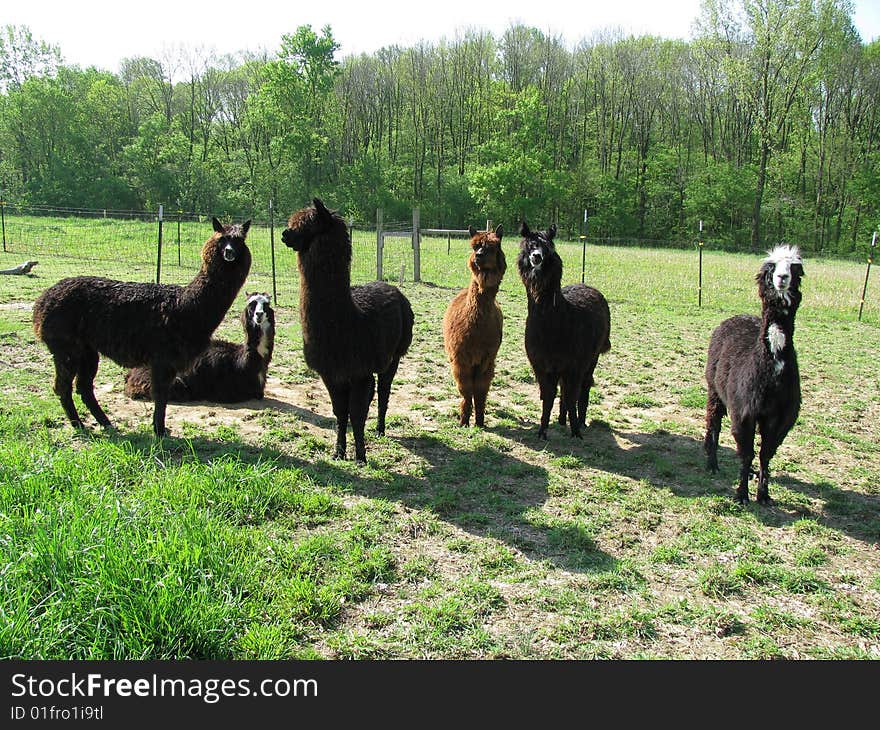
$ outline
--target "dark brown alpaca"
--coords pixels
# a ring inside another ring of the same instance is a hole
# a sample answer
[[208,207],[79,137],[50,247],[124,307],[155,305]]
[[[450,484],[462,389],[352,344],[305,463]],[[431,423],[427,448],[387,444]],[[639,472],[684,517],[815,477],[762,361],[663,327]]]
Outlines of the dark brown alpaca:
[[748,484],[752,471],[756,428],[761,433],[757,495],[757,502],[769,503],[769,462],[797,419],[801,402],[800,380],[796,353],[793,344],[794,321],[801,300],[800,283],[804,271],[798,247],[780,246],[769,253],[756,276],[763,316],[739,315],[725,320],[713,331],[710,341],[705,374],[708,387],[704,448],[707,456],[707,468],[714,473],[718,471],[717,453],[722,417],[728,412],[741,466],[735,500],[743,505],[749,501]]
[[476,426],[483,428],[486,400],[494,373],[496,356],[502,340],[503,315],[496,301],[496,296],[506,269],[506,260],[501,248],[502,226],[498,225],[494,232],[477,232],[474,227],[469,227],[471,252],[468,263],[472,276],[470,286],[459,293],[448,306],[443,321],[444,345],[461,398],[459,424],[467,427],[473,409]]
[[[263,398],[268,368],[274,348],[275,320],[269,297],[266,293],[248,294],[246,304],[239,319],[245,334],[245,343],[238,344],[219,339],[212,339],[208,348],[196,358],[186,371],[177,374],[169,389],[169,400],[177,402],[206,401],[221,403],[234,403]],[[150,367],[132,368],[125,376],[125,393],[130,399],[151,400],[152,382]]]
[[533,232],[524,221],[521,227],[522,242],[517,264],[528,296],[528,310],[525,335],[526,352],[539,385],[542,413],[538,436],[545,439],[557,388],[561,385],[559,422],[563,425],[568,417],[572,436],[581,438],[580,430],[584,425],[595,368],[600,354],[610,350],[610,312],[606,299],[597,289],[580,284],[561,287],[562,261],[555,248],[556,225],[552,225],[545,231]]
[[383,435],[391,385],[400,361],[411,343],[414,318],[409,301],[397,288],[382,282],[374,282],[360,286],[350,286],[351,244],[346,223],[338,214],[327,209],[320,199],[314,198],[313,205],[292,214],[281,237],[285,244],[297,252],[300,275],[300,312],[303,340],[303,354],[307,365],[319,374],[328,390],[337,424],[336,458],[345,459],[347,423],[351,421],[357,461],[366,462],[364,432],[366,419],[376,387],[374,375],[378,375],[378,404],[377,433]]
[[42,293],[35,302],[33,313],[34,330],[53,355],[56,373],[54,388],[71,423],[77,428],[84,428],[71,396],[75,377],[81,399],[101,426],[110,427],[111,423],[94,396],[94,379],[101,354],[124,367],[148,366],[151,371],[154,403],[153,428],[157,436],[165,435],[165,416],[169,388],[176,372],[184,370],[209,344],[211,335],[221,322],[238,293],[250,269],[251,255],[245,241],[250,223],[224,226],[214,217],[214,233],[203,246],[201,270],[187,286],[124,282],[95,277],[75,277],[62,280]]

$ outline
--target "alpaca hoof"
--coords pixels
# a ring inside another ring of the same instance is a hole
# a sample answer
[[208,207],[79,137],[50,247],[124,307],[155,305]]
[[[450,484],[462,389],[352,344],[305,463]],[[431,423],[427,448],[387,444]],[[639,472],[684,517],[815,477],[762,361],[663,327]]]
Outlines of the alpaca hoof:
[[763,493],[758,493],[756,497],[756,501],[760,504],[767,506],[771,506],[775,504],[774,500],[769,496],[769,493],[765,492]]
[[337,448],[334,452],[332,457],[334,459],[332,460],[343,461],[347,458],[346,457],[345,449],[341,450]]
[[544,428],[540,428],[538,432],[538,438],[543,440],[546,441],[548,437],[547,436],[546,429]]
[[367,465],[367,460],[365,452],[364,454],[358,454],[355,456],[355,460],[356,464],[361,465]]
[[744,506],[749,503],[749,496],[747,492],[743,494],[743,493],[738,492],[734,497],[734,502]]
[[708,462],[706,467],[709,472],[713,474],[717,474],[719,472],[719,468],[717,464],[717,463]]

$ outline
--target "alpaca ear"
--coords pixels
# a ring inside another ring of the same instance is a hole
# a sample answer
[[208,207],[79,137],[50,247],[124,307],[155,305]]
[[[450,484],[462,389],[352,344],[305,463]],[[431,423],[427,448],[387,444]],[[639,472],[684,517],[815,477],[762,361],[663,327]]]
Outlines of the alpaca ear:
[[477,234],[477,230],[472,224],[468,229],[469,235],[472,237]]
[[322,200],[316,197],[313,200],[314,207],[321,216],[329,216],[330,214],[328,210]]
[[502,239],[503,233],[503,226],[499,224],[496,228],[494,232],[499,241]]
[[241,229],[242,227],[242,237],[246,236],[249,230],[249,228],[251,224],[251,220],[249,219],[243,223]]
[[549,226],[547,232],[547,236],[549,240],[553,240],[557,232],[557,227],[555,223],[554,223]]
[[531,231],[529,227],[525,221],[522,221],[520,228],[520,235],[524,237],[528,237],[531,235]]
[[213,230],[218,233],[224,233],[224,227],[216,217],[213,217],[212,220]]

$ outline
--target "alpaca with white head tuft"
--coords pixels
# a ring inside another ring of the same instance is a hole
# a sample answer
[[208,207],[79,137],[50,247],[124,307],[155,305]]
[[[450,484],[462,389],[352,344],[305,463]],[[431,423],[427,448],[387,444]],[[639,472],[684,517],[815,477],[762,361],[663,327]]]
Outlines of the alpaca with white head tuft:
[[804,274],[802,258],[796,246],[780,245],[769,252],[756,276],[763,316],[738,315],[724,321],[712,332],[705,373],[708,389],[704,446],[709,471],[718,472],[717,452],[722,418],[728,413],[740,461],[740,474],[735,500],[743,505],[749,501],[748,483],[752,472],[756,429],[761,434],[757,494],[757,501],[769,504],[769,462],[798,418],[801,401],[799,370],[793,341],[796,313],[801,301],[800,283]]

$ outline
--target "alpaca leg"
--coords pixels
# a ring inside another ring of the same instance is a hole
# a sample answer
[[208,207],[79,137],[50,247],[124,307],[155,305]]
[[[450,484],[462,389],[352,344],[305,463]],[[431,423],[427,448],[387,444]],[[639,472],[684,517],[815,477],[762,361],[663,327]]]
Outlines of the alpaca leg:
[[755,420],[746,418],[742,419],[732,417],[732,432],[737,445],[737,451],[741,461],[739,485],[735,497],[737,502],[744,504],[749,501],[748,485],[752,472],[752,464],[754,456]]
[[782,440],[779,436],[777,431],[767,427],[767,424],[762,424],[761,433],[761,445],[759,453],[759,472],[757,493],[756,498],[759,503],[768,504],[773,503],[769,495],[769,480],[770,476],[769,463],[775,454]]
[[375,379],[371,375],[352,383],[350,391],[349,412],[355,444],[355,460],[366,464],[365,433],[365,425],[369,409],[375,390]]
[[53,390],[60,400],[64,411],[70,422],[76,429],[84,429],[84,425],[75,407],[72,396],[75,373],[74,365],[70,357],[61,353],[53,352],[56,375]]
[[543,374],[539,379],[539,383],[540,395],[542,403],[542,413],[538,436],[546,441],[547,438],[547,431],[549,424],[552,408],[556,395],[559,378],[557,374]]
[[578,421],[581,428],[585,427],[587,409],[589,405],[590,390],[594,384],[593,375],[595,364],[588,371],[583,383],[577,405]]
[[469,426],[472,410],[472,406],[474,394],[474,369],[469,366],[463,366],[455,360],[452,365],[454,378],[461,397],[459,412],[459,426]]
[[377,389],[378,401],[377,426],[376,431],[378,435],[385,435],[385,421],[390,395],[391,386],[399,365],[399,358],[396,358],[385,372],[378,374],[378,385]]
[[561,393],[565,396],[562,400],[561,408],[564,408],[567,414],[572,437],[582,438],[580,431],[581,427],[580,418],[577,412],[578,396],[580,389],[578,385],[578,378],[569,375],[564,378]]
[[99,355],[97,351],[92,350],[86,352],[81,356],[76,380],[77,384],[77,390],[83,402],[101,426],[105,428],[112,428],[112,424],[97,401],[94,392],[94,378],[97,372],[99,360]]
[[474,378],[474,397],[475,425],[480,428],[484,427],[485,410],[488,392],[494,375],[494,362],[491,362],[486,369],[475,369]]
[[719,439],[722,419],[726,412],[726,408],[715,391],[710,387],[707,402],[706,419],[706,432],[704,440],[704,448],[707,458],[707,469],[714,473],[718,473],[717,450]]
[[337,420],[337,440],[334,454],[334,458],[342,460],[346,458],[346,434],[349,417],[349,411],[350,395],[351,387],[347,384],[331,383],[324,381],[330,396],[334,415]]
[[567,415],[565,405],[565,382],[560,383],[559,403],[559,407],[558,422],[561,426],[565,426],[566,420]]
[[151,396],[154,403],[153,428],[155,436],[159,438],[166,436],[165,419],[170,385],[175,375],[175,370],[163,364],[153,363],[151,367]]

